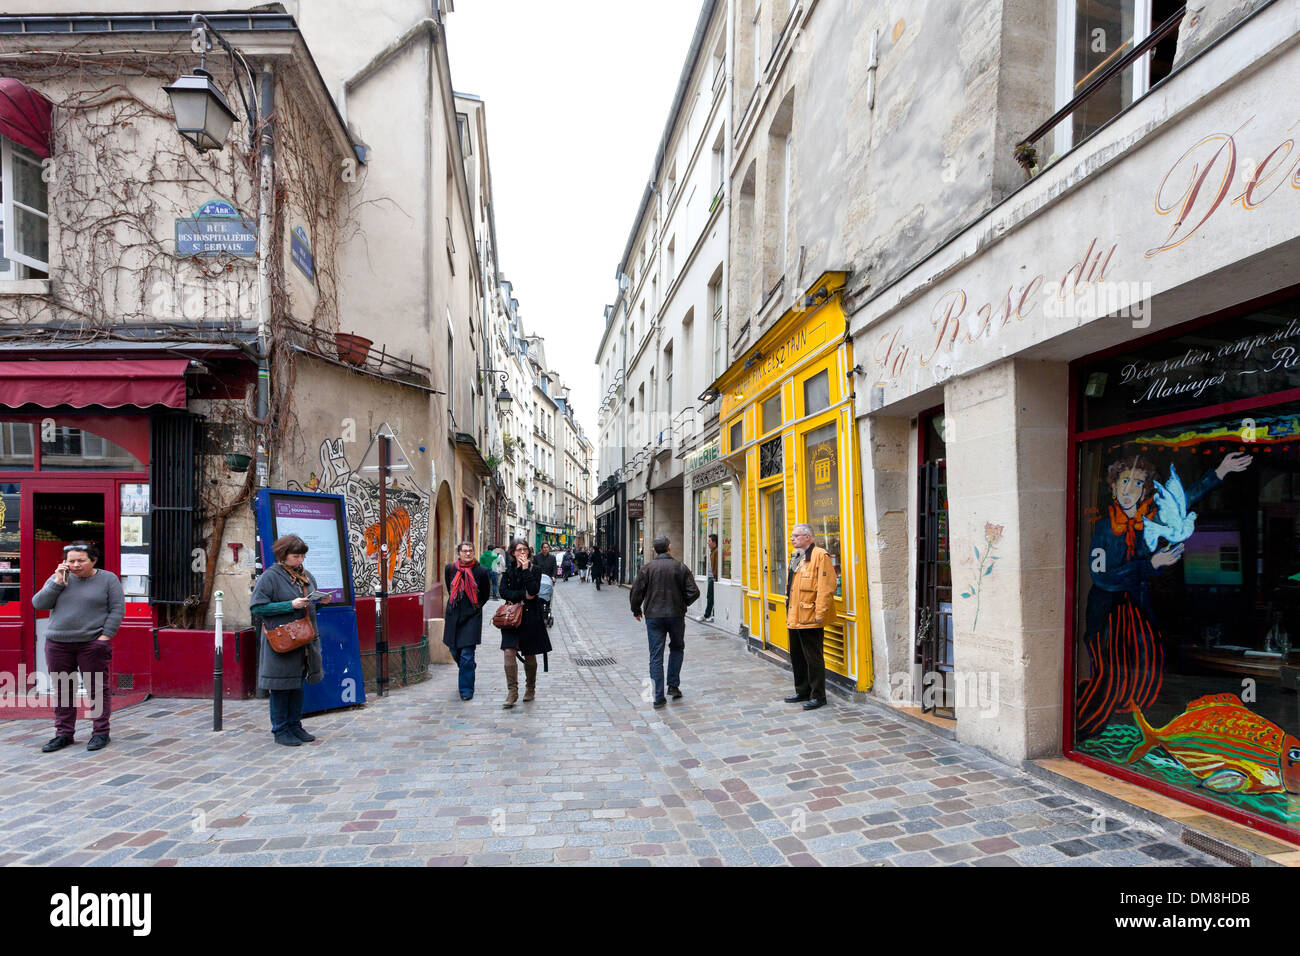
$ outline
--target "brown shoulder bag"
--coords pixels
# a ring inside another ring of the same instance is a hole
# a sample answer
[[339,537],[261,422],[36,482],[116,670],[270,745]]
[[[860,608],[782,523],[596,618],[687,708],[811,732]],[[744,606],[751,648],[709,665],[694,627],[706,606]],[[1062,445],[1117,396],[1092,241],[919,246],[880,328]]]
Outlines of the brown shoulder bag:
[[[314,602],[308,602],[307,615],[284,625],[266,631],[267,640],[273,650],[282,654],[288,653],[308,644],[317,637]],[[302,589],[304,598],[308,594],[306,586]]]

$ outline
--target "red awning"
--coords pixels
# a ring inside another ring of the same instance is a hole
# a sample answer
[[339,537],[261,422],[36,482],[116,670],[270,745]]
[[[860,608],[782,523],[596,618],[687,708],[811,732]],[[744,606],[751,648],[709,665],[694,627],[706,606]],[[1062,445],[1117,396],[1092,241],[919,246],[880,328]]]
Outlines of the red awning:
[[130,406],[145,408],[158,405],[182,409],[186,407],[186,392],[184,376],[189,360],[40,361],[0,361],[0,406],[12,408],[30,404],[45,407],[63,406],[116,408]]
[[0,78],[0,134],[32,151],[42,158],[49,158],[51,154],[51,103],[41,95],[14,78]]

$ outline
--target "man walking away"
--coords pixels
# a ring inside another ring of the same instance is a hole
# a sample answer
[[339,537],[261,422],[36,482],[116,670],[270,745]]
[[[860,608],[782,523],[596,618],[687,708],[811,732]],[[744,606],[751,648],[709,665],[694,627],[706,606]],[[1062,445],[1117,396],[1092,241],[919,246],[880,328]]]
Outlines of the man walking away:
[[718,567],[718,536],[711,533],[708,537],[706,608],[701,619],[704,622],[712,622],[714,618],[714,583],[717,577]]
[[649,668],[655,694],[653,706],[657,709],[666,705],[663,662],[665,637],[668,641],[667,693],[675,699],[681,698],[680,677],[684,656],[684,631],[686,608],[700,597],[699,591],[689,568],[669,555],[669,537],[660,534],[653,541],[655,557],[640,569],[631,591],[630,604],[633,617],[640,622],[644,613],[649,645]]
[[605,575],[605,568],[604,553],[599,549],[594,549],[591,555],[591,574],[596,586],[596,590],[599,591],[601,587],[602,579]]
[[45,635],[46,662],[55,697],[55,737],[42,747],[43,752],[54,752],[74,742],[76,716],[75,677],[79,670],[89,696],[89,711],[93,718],[92,735],[86,749],[95,752],[109,744],[110,713],[109,680],[111,668],[111,639],[115,636],[124,617],[125,601],[119,577],[96,567],[101,554],[96,544],[82,541],[63,548],[64,558],[39,592],[32,597],[34,609],[51,611]]
[[791,538],[796,550],[791,558],[787,580],[787,623],[791,661],[796,693],[783,699],[788,703],[803,702],[803,710],[814,710],[826,704],[823,644],[825,619],[833,613],[833,599],[838,579],[832,559],[826,550],[816,545],[811,525],[801,523],[794,526]]
[[580,583],[585,583],[587,578],[587,572],[589,560],[589,555],[585,549],[578,549],[574,558],[574,562],[578,572]]
[[608,582],[613,585],[618,583],[618,553],[616,549],[610,548],[606,555],[606,565],[608,576]]

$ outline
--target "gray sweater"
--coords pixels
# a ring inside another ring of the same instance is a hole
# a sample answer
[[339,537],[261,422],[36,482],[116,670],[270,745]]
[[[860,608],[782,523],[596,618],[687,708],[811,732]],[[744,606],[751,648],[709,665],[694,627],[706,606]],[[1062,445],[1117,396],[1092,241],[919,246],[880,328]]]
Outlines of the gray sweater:
[[51,575],[43,587],[31,600],[37,610],[52,610],[45,638],[58,642],[90,642],[102,634],[111,638],[116,634],[124,616],[125,605],[122,587],[119,578],[106,570],[98,570],[91,577],[83,579],[69,572],[67,585],[59,583],[57,575]]

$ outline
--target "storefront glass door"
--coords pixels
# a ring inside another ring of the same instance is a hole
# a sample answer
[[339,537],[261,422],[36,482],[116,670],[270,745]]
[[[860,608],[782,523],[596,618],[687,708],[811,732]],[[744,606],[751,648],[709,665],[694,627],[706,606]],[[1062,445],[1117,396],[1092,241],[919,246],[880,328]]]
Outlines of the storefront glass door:
[[41,589],[63,559],[63,546],[76,541],[89,541],[99,546],[102,556],[96,567],[118,573],[119,561],[116,512],[112,505],[116,487],[114,481],[31,481],[24,523],[33,530],[26,542],[28,551],[22,558],[23,567],[32,569],[23,576],[21,600],[28,625],[24,628],[26,646],[31,652],[28,673],[44,675],[46,671],[44,645],[50,612],[34,610],[31,605],[31,597]]
[[766,638],[768,642],[788,649],[788,636],[786,626],[786,589],[788,536],[786,529],[784,491],[780,485],[763,492],[763,522],[762,539],[764,543],[764,571],[767,630]]

